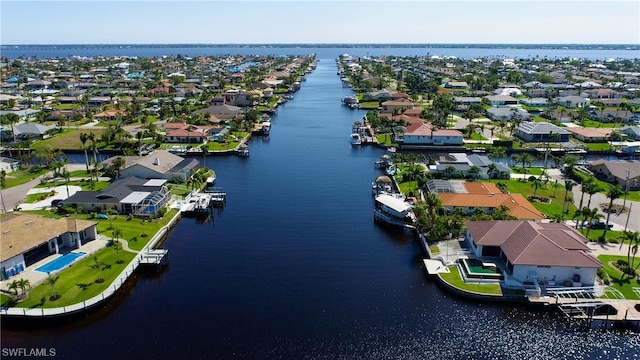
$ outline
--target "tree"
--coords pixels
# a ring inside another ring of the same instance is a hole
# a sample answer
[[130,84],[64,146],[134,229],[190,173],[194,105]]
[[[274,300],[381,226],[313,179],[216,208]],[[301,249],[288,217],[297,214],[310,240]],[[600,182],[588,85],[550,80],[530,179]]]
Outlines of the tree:
[[534,190],[533,197],[535,197],[538,189],[544,187],[544,182],[539,178],[534,178],[532,182],[531,187],[535,189]]
[[2,205],[2,209],[3,213],[6,213],[6,207],[4,202],[4,198],[1,191],[6,188],[6,176],[7,174],[5,170],[3,169],[1,170],[0,171],[0,200]]
[[105,279],[101,278],[101,273],[104,267],[102,262],[99,262],[97,256],[94,256],[94,262],[89,266],[93,269],[97,271],[98,275],[97,279],[94,281],[97,283],[101,283],[105,281],[103,280]]
[[489,179],[492,179],[494,174],[497,170],[497,166],[495,163],[491,162],[488,166],[488,173]]
[[607,211],[607,216],[605,226],[603,233],[601,237],[601,241],[605,241],[606,237],[606,234],[608,230],[608,226],[611,214],[613,211],[613,201],[618,198],[624,193],[621,187],[617,185],[609,185],[607,191],[607,196],[610,200],[609,205]]
[[565,193],[562,210],[562,213],[565,214],[567,210],[567,205],[569,198],[569,194],[572,190],[575,183],[571,180],[566,180],[565,183]]
[[45,283],[51,287],[52,294],[49,298],[50,301],[54,301],[60,298],[60,294],[57,291],[56,286],[55,286],[59,278],[59,276],[53,276],[49,273],[48,272],[48,276],[45,282]]
[[28,288],[29,289],[31,285],[29,280],[21,278],[18,282],[18,286],[20,287],[22,294],[23,296]]
[[14,290],[15,292],[16,297],[18,294],[19,283],[18,280],[13,280],[13,281],[8,283],[7,286],[8,290]]
[[593,181],[586,189],[585,191],[589,194],[588,200],[587,207],[590,207],[592,196],[597,193],[603,190],[597,182]]
[[471,180],[476,180],[481,171],[481,169],[477,166],[473,165],[468,169],[468,173],[471,178]]
[[87,133],[81,132],[79,135],[80,140],[82,144],[82,147],[84,151],[85,158],[85,162],[87,173],[89,173],[89,165],[87,148],[85,145],[86,143],[89,139],[89,137]]
[[119,178],[121,173],[122,168],[124,167],[126,163],[123,157],[117,157],[112,163],[111,165],[113,168],[115,172],[116,178]]
[[523,173],[527,174],[526,173],[526,169],[527,165],[530,165],[535,159],[533,156],[527,153],[523,152],[513,157],[513,160],[517,163],[521,163],[522,165]]
[[451,177],[456,170],[454,166],[450,165],[449,165],[447,166],[446,166],[443,172],[444,172],[447,177]]
[[632,269],[634,274],[638,267],[640,267],[640,262],[637,267],[635,265],[636,255],[638,251],[638,247],[640,246],[640,233],[635,231],[624,231],[621,241],[624,242],[628,242],[629,246],[627,256],[627,261],[629,265],[630,269]]

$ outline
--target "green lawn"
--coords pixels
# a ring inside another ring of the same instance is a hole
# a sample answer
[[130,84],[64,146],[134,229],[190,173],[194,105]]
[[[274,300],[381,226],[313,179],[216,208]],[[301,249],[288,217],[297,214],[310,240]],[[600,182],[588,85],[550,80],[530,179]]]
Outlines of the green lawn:
[[613,149],[611,145],[608,143],[584,143],[588,150],[599,151],[609,151]]
[[[622,240],[620,239],[624,232],[621,231],[616,231],[608,230],[606,234],[606,241],[613,243],[618,243]],[[597,229],[589,230],[588,240],[593,242],[597,242],[603,234],[604,230]],[[587,228],[583,229],[578,229],[580,233],[587,237]],[[607,219],[604,217],[603,221]]]
[[[594,176],[588,175],[578,171],[574,170],[572,176],[576,178],[580,182],[581,182],[588,178],[592,178],[599,186],[602,189],[607,189],[610,184],[604,181],[598,179]],[[627,195],[627,200],[640,201],[640,189],[635,191],[629,191]],[[625,199],[623,195],[621,198],[614,201],[615,204],[619,203]],[[606,194],[605,190],[601,192]]]
[[[62,133],[56,135],[48,139],[36,141],[31,146],[32,150],[47,145],[54,149],[65,150],[77,150],[82,148],[82,144],[79,137],[80,133],[87,133],[94,132],[96,139],[100,138],[105,130],[101,129],[90,129],[92,130],[85,129],[77,130],[73,129],[69,130],[65,129]],[[98,148],[101,148],[101,143],[97,143]],[[90,145],[89,141],[84,145]]]
[[20,170],[7,174],[5,178],[6,182],[6,188],[8,188],[22,184],[26,183],[34,178],[39,176],[45,174],[51,170],[41,167],[31,167],[31,168]]
[[379,102],[377,101],[372,101],[370,102],[363,102],[359,103],[359,105],[360,109],[369,110],[375,110],[378,108],[379,104]]
[[[621,259],[626,261],[628,257],[624,256],[601,255],[597,257],[603,264],[603,268],[611,281],[610,286],[618,290],[628,299],[632,299],[636,300],[640,299],[633,291],[632,287],[640,287],[640,281],[636,276],[636,279],[630,279],[626,276],[623,278],[620,271],[611,265],[611,263]],[[640,259],[636,258],[636,262],[640,261]]]
[[537,176],[542,175],[543,170],[542,168],[534,167],[527,167],[525,170],[521,167],[517,167],[513,166],[512,168],[511,166],[512,173],[520,174],[524,174],[526,170],[526,174],[534,175]]
[[[57,274],[58,279],[53,287],[45,282],[29,290],[29,298],[17,304],[16,307],[36,308],[41,307],[45,308],[67,306],[87,300],[99,294],[107,288],[110,284],[135,256],[136,254],[121,250],[117,256],[114,247],[109,246],[81,260]],[[62,296],[53,302],[48,299],[55,292]],[[95,263],[94,256],[100,265],[100,272],[91,266]],[[102,283],[95,282],[99,278],[105,279]],[[118,256],[123,262],[118,264]]]
[[472,133],[471,135],[471,139],[474,140],[481,141],[485,141],[490,140],[477,133]]
[[612,128],[614,127],[614,123],[605,123],[597,121],[585,119],[584,124],[585,122],[584,127],[597,128]]
[[503,295],[502,289],[499,284],[477,284],[465,283],[461,277],[457,266],[449,266],[450,273],[443,273],[439,274],[444,281],[460,289],[476,293],[491,295]]
[[[554,185],[550,181],[545,188],[538,188],[536,192],[536,196],[546,197],[551,199],[551,203],[547,204],[539,202],[532,202],[533,206],[539,211],[551,218],[560,214],[561,214],[565,191],[564,187],[560,183],[555,191],[555,198],[554,195]],[[527,181],[525,182],[518,180],[491,180],[491,182],[501,183],[505,183],[510,193],[519,193],[526,197],[533,195],[534,189],[531,185],[532,183]],[[571,219],[571,215],[575,213],[576,207],[573,203],[569,202],[567,206],[568,212],[565,216],[565,219]]]
[[[83,191],[98,191],[103,189],[109,186],[112,182],[106,181],[93,182],[93,188],[90,181],[88,177],[85,177],[86,181],[70,181],[68,185],[71,186],[80,186]],[[66,184],[64,180],[57,180],[59,181],[48,182],[38,185],[34,188],[45,188],[50,187],[63,186]]]
[[[122,230],[122,236],[119,238],[126,240],[130,248],[134,250],[138,250],[142,249],[159,229],[167,224],[177,213],[178,209],[170,209],[162,219],[143,220],[138,218],[127,220],[127,216],[124,215],[110,216],[110,219],[90,219],[90,214],[69,214],[69,217],[74,218],[89,220],[97,222],[97,232],[109,237],[113,237],[113,229],[118,229]],[[51,218],[60,218],[61,216],[47,209],[43,210],[30,210],[25,212],[37,214]]]

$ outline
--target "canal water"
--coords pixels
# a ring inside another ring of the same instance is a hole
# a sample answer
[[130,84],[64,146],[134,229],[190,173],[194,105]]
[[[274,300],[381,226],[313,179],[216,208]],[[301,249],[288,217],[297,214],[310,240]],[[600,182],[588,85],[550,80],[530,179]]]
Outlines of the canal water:
[[58,358],[125,359],[223,359],[227,358],[286,359],[421,359],[430,358],[453,359],[580,359],[639,358],[640,339],[637,334],[614,331],[579,332],[567,330],[553,314],[527,307],[479,303],[451,296],[426,277],[421,266],[422,251],[415,240],[374,225],[370,183],[379,173],[372,165],[385,151],[372,147],[352,148],[349,141],[352,123],[362,118],[363,113],[340,106],[340,99],[351,91],[341,86],[334,60],[323,58],[292,101],[282,106],[273,118],[270,138],[253,138],[249,144],[251,157],[207,157],[207,165],[217,171],[217,183],[228,192],[227,206],[205,221],[182,218],[163,245],[169,250],[169,267],[157,275],[138,275],[130,281],[130,287],[103,310],[78,322],[38,329],[2,329],[2,347],[55,348]]

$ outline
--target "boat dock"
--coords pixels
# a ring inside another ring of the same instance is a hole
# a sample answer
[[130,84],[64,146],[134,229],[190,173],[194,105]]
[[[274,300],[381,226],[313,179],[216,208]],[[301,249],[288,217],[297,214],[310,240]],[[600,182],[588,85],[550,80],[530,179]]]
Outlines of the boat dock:
[[216,207],[223,207],[226,203],[227,193],[220,187],[210,187],[205,189],[205,193],[210,196],[210,202],[211,206]]
[[[574,326],[585,329],[591,328],[596,321],[606,328],[615,324],[640,328],[640,300],[627,300],[617,291],[611,288],[599,289],[592,287],[554,288],[546,290],[547,296],[529,297],[530,303],[554,306],[561,312],[569,327]],[[635,292],[640,293],[640,288],[634,288]]]
[[168,256],[166,256],[169,250],[163,249],[150,249],[143,254],[140,259],[140,264],[159,265],[167,262]]

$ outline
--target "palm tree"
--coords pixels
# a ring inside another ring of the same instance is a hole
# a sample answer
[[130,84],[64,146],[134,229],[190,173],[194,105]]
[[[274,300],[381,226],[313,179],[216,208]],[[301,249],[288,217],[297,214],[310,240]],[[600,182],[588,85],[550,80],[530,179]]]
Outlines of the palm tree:
[[488,171],[489,179],[491,179],[493,178],[493,174],[497,171],[497,166],[493,162],[488,165]]
[[532,182],[531,187],[535,189],[534,190],[533,197],[535,197],[538,189],[544,187],[544,182],[539,178],[535,178]]
[[1,191],[6,187],[6,176],[7,174],[5,170],[3,169],[1,170],[0,171],[0,199],[2,206],[2,212],[5,213],[6,213],[6,209],[4,201],[4,198]]
[[608,226],[611,214],[613,210],[613,201],[618,198],[624,193],[621,187],[617,185],[609,185],[607,191],[607,196],[610,200],[607,213],[607,217],[603,234],[602,233],[601,239],[603,242],[606,238],[606,234],[608,230]]
[[593,178],[592,177],[588,177],[586,180],[581,183],[581,196],[579,205],[578,209],[582,209],[583,202],[584,198],[584,195],[592,184],[595,182]]
[[48,276],[45,282],[45,283],[51,287],[52,294],[49,299],[50,301],[54,301],[61,297],[60,296],[57,291],[55,285],[57,282],[59,278],[59,276],[53,276],[49,273],[48,272]]
[[26,289],[29,289],[31,285],[29,280],[21,278],[18,282],[18,285],[20,288],[23,296],[25,293]]
[[477,179],[478,176],[481,171],[481,169],[477,166],[474,165],[470,167],[467,172],[470,176],[472,181]]
[[89,140],[89,136],[87,133],[81,132],[79,135],[80,140],[82,144],[82,147],[84,151],[85,158],[85,162],[87,173],[89,173],[89,164],[88,157],[87,148],[85,145],[88,140]]
[[444,172],[445,173],[447,177],[451,177],[453,173],[455,173],[456,170],[454,166],[450,165],[449,165],[445,167]]
[[590,207],[592,196],[597,193],[601,191],[602,189],[598,183],[594,181],[591,185],[587,187],[586,191],[589,196],[588,200],[587,207]]
[[66,167],[62,170],[61,176],[62,175],[65,180],[66,191],[67,193],[67,199],[70,195],[69,190],[68,184],[69,185],[70,178],[70,174]]
[[18,288],[20,287],[19,284],[18,280],[14,280],[6,285],[9,290],[14,290],[16,297],[18,294]]
[[563,215],[567,211],[566,209],[569,197],[568,196],[569,192],[571,192],[573,187],[576,184],[571,180],[566,180],[565,183],[565,193],[562,210]]
[[523,173],[527,174],[526,173],[526,166],[532,164],[535,159],[533,156],[527,153],[523,152],[515,156],[513,159],[516,163],[522,163]]
[[[591,209],[587,215],[588,215],[588,219],[589,223],[590,223],[603,217],[603,215],[598,212],[598,208],[594,208],[592,209]],[[587,229],[587,233],[586,236],[588,239],[591,228],[590,225]],[[605,228],[606,230],[606,225]]]
[[634,274],[636,269],[635,264],[635,257],[637,253],[640,242],[640,233],[635,231],[624,231],[621,240],[621,244],[628,241],[629,246],[627,256],[627,261],[630,268],[634,270]]

